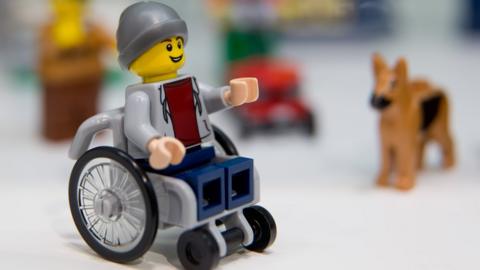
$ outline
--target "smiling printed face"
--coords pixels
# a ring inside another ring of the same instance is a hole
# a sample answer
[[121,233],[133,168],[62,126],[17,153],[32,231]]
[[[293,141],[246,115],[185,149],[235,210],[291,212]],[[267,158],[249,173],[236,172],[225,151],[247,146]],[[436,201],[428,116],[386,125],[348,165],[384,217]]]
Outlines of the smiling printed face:
[[143,78],[145,82],[151,82],[168,79],[176,77],[178,70],[183,67],[185,61],[184,46],[184,42],[182,38],[177,36],[174,36],[155,45],[134,61],[130,67],[130,70],[137,75]]

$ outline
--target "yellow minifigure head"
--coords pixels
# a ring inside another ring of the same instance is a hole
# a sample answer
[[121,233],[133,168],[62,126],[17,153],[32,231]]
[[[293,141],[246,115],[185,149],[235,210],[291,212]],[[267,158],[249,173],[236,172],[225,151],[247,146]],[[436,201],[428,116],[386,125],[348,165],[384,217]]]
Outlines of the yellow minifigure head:
[[135,60],[134,60],[129,69],[135,74],[143,78],[144,82],[151,82],[169,79],[173,78],[177,76],[177,71],[182,68],[185,62],[184,45],[184,41],[182,37],[178,36],[173,36],[153,46]]
[[83,19],[84,21],[84,16],[86,0],[51,0],[51,2],[55,18],[53,26],[53,41],[61,48],[66,49],[81,45],[85,40],[87,35],[85,29]]

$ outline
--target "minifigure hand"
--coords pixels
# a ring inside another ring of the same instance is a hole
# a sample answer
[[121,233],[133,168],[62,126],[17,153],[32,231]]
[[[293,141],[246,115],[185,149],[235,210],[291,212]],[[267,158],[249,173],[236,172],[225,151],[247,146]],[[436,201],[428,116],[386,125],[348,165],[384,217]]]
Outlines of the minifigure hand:
[[257,100],[259,96],[259,92],[258,81],[256,78],[238,78],[230,81],[230,90],[225,92],[225,99],[227,103],[233,106],[239,106],[244,104],[253,102]]
[[147,147],[150,152],[150,156],[149,161],[151,167],[155,169],[159,170],[167,168],[170,164],[177,165],[181,163],[185,155],[186,151],[185,147],[180,141],[175,138],[171,137],[163,137],[163,138],[151,140]]

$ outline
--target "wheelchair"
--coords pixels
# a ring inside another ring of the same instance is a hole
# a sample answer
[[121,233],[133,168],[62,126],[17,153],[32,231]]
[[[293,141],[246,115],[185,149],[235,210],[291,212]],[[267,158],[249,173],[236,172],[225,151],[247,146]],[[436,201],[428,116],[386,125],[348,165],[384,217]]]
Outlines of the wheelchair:
[[[177,254],[180,262],[185,269],[214,269],[221,258],[231,254],[241,248],[261,253],[274,242],[276,237],[276,224],[270,213],[265,209],[255,204],[259,201],[259,177],[255,169],[251,172],[254,176],[250,182],[244,180],[241,172],[230,177],[226,184],[218,184],[218,179],[203,183],[190,183],[170,175],[162,175],[145,169],[127,153],[127,140],[123,131],[124,110],[121,108],[96,115],[87,120],[79,127],[69,152],[69,156],[76,161],[71,173],[69,185],[69,201],[71,213],[76,226],[84,241],[98,254],[108,260],[119,263],[126,263],[136,260],[145,254],[154,242],[157,230],[178,227],[184,229],[177,242]],[[216,159],[229,161],[239,155],[237,149],[228,136],[213,125],[215,140],[210,147],[214,148]],[[97,133],[111,129],[113,137],[113,146],[101,146],[89,149]]]

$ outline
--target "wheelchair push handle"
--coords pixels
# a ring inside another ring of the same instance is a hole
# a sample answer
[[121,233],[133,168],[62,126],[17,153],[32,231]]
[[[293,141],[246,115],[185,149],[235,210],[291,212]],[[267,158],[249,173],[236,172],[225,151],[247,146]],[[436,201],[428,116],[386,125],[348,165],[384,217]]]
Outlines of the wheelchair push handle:
[[113,110],[95,115],[84,121],[78,129],[69,150],[69,156],[71,159],[76,160],[80,158],[82,154],[89,150],[91,144],[94,139],[96,134],[101,131],[111,129],[113,134],[113,142],[116,147],[123,150],[126,150],[126,142],[123,133],[123,115],[124,109],[122,108]]

